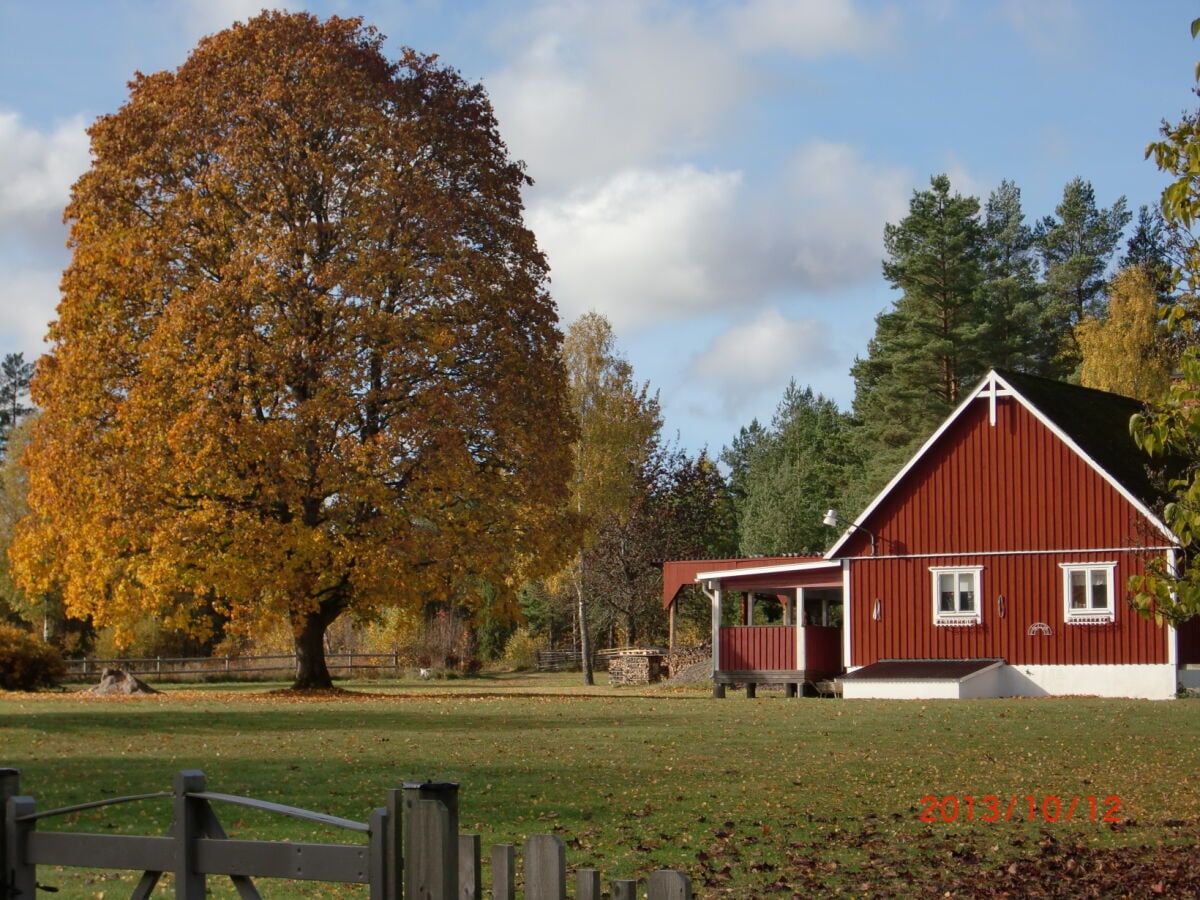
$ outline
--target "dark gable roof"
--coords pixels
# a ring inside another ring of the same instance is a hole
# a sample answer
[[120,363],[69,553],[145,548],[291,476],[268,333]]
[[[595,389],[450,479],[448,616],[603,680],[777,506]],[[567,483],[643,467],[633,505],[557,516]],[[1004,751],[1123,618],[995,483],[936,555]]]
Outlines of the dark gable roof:
[[997,369],[996,373],[1022,395],[1102,469],[1148,508],[1155,509],[1161,500],[1162,486],[1157,486],[1150,470],[1151,458],[1138,448],[1130,435],[1129,424],[1131,416],[1146,409],[1141,401],[1112,393],[1012,371]]

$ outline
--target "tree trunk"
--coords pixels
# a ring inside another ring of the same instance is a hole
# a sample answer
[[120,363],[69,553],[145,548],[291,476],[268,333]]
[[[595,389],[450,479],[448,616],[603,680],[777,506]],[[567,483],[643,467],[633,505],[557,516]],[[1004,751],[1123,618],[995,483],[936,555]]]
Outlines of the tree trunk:
[[327,628],[336,617],[336,613],[331,615],[323,604],[321,609],[305,616],[299,627],[294,626],[294,642],[297,668],[295,680],[292,686],[293,690],[331,690],[334,686],[325,660],[324,639]]
[[587,616],[587,607],[583,583],[583,565],[582,554],[580,554],[578,574],[576,581],[577,600],[579,624],[581,665],[585,684],[589,686],[594,685],[591,655],[591,643],[589,635]]

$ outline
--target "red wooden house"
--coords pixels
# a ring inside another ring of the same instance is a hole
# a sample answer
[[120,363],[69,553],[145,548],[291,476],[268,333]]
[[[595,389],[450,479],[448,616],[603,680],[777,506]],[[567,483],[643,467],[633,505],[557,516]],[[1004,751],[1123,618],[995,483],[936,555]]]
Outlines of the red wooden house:
[[[1172,560],[1177,546],[1154,510],[1155,483],[1127,430],[1138,401],[1031,376],[994,370],[989,373],[822,558],[760,561],[739,566],[692,564],[713,605],[714,694],[723,696],[724,684],[778,682],[794,685],[839,675],[844,697],[963,697],[1063,694],[1169,698],[1190,678],[1189,664],[1200,661],[1200,629],[1161,627],[1130,610],[1125,600],[1128,580],[1156,556]],[[723,608],[743,594],[741,626],[722,625]],[[755,610],[764,604],[784,610],[777,625],[755,622]]]

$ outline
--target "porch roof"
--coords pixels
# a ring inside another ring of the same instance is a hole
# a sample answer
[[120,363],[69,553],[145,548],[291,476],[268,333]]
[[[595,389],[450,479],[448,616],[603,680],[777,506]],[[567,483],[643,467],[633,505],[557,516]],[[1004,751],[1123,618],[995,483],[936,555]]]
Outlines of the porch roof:
[[753,557],[667,561],[663,563],[663,608],[668,609],[674,602],[679,592],[684,586],[698,582],[698,572],[710,572],[715,570],[736,571],[778,567],[784,564],[805,562],[820,561],[821,557],[804,557],[792,556]]
[[695,578],[699,582],[720,582],[721,590],[736,591],[759,590],[786,590],[802,587],[842,587],[842,564],[840,560],[830,560],[819,557],[794,558],[785,564],[750,566],[697,572]]

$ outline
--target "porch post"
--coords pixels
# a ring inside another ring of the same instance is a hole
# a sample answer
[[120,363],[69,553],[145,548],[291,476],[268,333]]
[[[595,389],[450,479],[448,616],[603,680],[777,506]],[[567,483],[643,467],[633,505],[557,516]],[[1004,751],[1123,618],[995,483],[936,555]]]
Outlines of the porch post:
[[[804,587],[797,587],[794,592],[795,596],[793,600],[795,633],[795,668],[802,673],[806,668],[805,645],[805,611]],[[786,685],[786,696],[790,698],[802,693],[803,683],[803,675],[800,682]]]
[[716,582],[716,587],[711,589],[710,596],[712,603],[712,635],[711,642],[713,682],[713,696],[720,699],[725,697],[725,686],[717,682],[717,675],[720,663],[720,631],[722,619],[722,594],[720,582]]
[[668,655],[673,654],[675,650],[676,638],[677,610],[678,596],[670,602],[669,610]]
[[842,563],[842,596],[843,610],[842,614],[843,630],[843,657],[842,664],[844,668],[849,668],[852,660],[851,654],[852,650],[851,635],[853,628],[851,582],[850,560],[844,559]]
[[802,671],[806,669],[805,622],[804,608],[805,600],[805,589],[801,587],[796,589],[796,668]]

